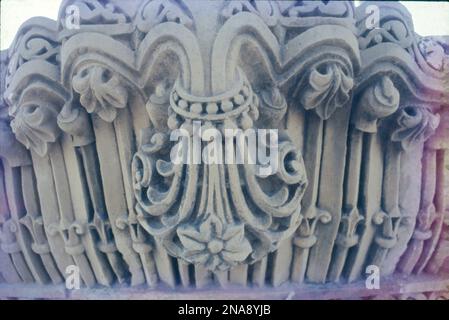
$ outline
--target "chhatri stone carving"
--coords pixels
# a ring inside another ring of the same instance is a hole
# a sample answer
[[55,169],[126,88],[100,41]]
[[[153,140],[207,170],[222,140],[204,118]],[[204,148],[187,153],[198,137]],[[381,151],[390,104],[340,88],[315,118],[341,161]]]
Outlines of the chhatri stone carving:
[[[383,275],[403,274],[414,280],[415,274],[426,273],[443,278],[449,267],[447,178],[449,84],[448,69],[448,43],[445,37],[419,37],[414,31],[410,14],[398,3],[364,2],[357,8],[352,1],[275,1],[67,0],[62,3],[57,22],[41,18],[31,19],[20,28],[10,49],[1,53],[0,144],[0,282],[15,284],[36,282],[42,285],[62,284],[67,266],[79,266],[83,286],[148,286],[148,290],[159,290],[163,285],[201,288],[234,285],[258,287],[300,284],[346,283],[363,280],[367,266],[376,265]],[[378,6],[381,19],[377,28],[369,27],[367,5]],[[413,297],[443,297],[440,288],[438,294],[416,293]],[[79,20],[69,20],[74,8],[78,8]]]

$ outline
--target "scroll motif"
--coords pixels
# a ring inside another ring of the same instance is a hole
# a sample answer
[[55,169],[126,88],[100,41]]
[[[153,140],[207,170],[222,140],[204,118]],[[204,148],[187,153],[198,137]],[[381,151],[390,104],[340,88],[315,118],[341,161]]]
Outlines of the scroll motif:
[[323,120],[328,120],[335,110],[345,105],[349,100],[349,93],[352,88],[354,83],[353,80],[341,66],[337,64],[327,64],[325,67],[312,70],[310,74],[308,88],[306,89],[302,98],[302,103],[306,109],[314,109]]
[[361,98],[361,103],[359,103],[359,107],[355,112],[354,122],[356,127],[361,131],[373,133],[377,131],[377,127],[379,119],[385,118],[393,114],[398,108],[400,98],[399,96],[399,92],[395,87],[390,78],[384,76],[372,86],[369,87],[363,94]]
[[192,163],[195,151],[186,153],[189,164],[182,163],[174,164],[169,158],[169,154],[183,154],[187,145],[181,142],[201,133],[194,128],[195,121],[223,135],[226,129],[252,129],[259,116],[259,103],[249,84],[240,72],[240,79],[229,92],[214,97],[195,97],[185,91],[177,84],[170,96],[170,105],[167,126],[173,130],[180,128],[189,134],[176,143],[169,143],[167,133],[144,131],[142,147],[133,160],[134,191],[137,201],[138,220],[145,230],[162,241],[171,254],[192,263],[203,265],[211,271],[226,270],[233,266],[258,260],[274,249],[281,240],[293,233],[301,221],[300,202],[306,183],[304,167],[301,156],[288,139],[280,138],[278,162],[280,170],[261,175],[261,163],[247,164],[222,163],[211,160],[223,145],[221,141],[213,145],[201,142],[209,157],[203,157],[208,163]]
[[346,18],[352,18],[355,14],[351,3],[347,1],[257,1],[239,0],[237,1],[231,1],[225,5],[221,13],[223,17],[228,18],[241,12],[250,12],[256,14],[262,18],[268,26],[272,27],[276,26],[279,22],[286,27],[304,26],[314,24],[307,19],[312,17],[316,20],[317,19],[335,18],[339,19]]
[[366,7],[370,4],[364,4],[360,7],[358,19],[358,23],[361,28],[359,40],[360,48],[364,50],[375,46],[381,43],[395,43],[411,53],[415,40],[410,15],[400,7],[386,2],[382,4],[380,2],[377,4],[380,8],[381,17],[380,15],[379,27],[375,28],[369,28],[369,24],[366,20],[370,18],[366,11]]

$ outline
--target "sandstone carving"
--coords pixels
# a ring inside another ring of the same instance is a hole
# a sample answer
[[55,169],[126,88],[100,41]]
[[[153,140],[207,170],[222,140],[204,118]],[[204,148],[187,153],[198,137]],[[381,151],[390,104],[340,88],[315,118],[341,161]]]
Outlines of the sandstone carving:
[[[352,1],[280,1],[64,0],[57,21],[36,17],[24,23],[10,48],[1,53],[0,140],[0,286],[36,283],[43,286],[62,286],[68,266],[78,266],[83,287],[138,286],[152,292],[168,287],[218,287],[225,291],[230,284],[250,287],[291,286],[297,291],[306,290],[301,284],[325,284],[363,281],[367,265],[378,266],[382,275],[406,275],[411,282],[422,272],[446,279],[449,263],[448,159],[449,155],[449,43],[445,37],[420,37],[413,29],[412,17],[400,3],[364,2],[356,8]],[[447,292],[426,290],[405,296],[391,293],[390,298],[447,298]],[[366,9],[369,4],[379,7],[379,26],[370,28]],[[244,153],[228,153],[228,142],[243,147]],[[67,15],[78,7],[78,19],[69,22]],[[244,133],[226,140],[228,131]],[[262,154],[266,158],[251,158],[249,154]]]

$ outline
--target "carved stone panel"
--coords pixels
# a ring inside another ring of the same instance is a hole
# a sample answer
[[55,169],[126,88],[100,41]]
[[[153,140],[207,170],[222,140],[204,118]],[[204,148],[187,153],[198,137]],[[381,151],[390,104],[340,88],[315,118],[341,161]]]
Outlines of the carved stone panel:
[[[226,291],[228,285],[263,287],[283,285],[345,283],[363,280],[367,267],[377,267],[383,276],[401,274],[411,278],[425,272],[441,277],[449,268],[448,185],[449,43],[445,37],[420,37],[414,32],[411,16],[401,4],[386,2],[355,4],[351,1],[202,1],[140,0],[132,1],[64,0],[57,21],[41,18],[30,19],[19,29],[12,46],[1,54],[0,141],[0,281],[14,283],[62,284],[67,267],[77,266],[84,287],[128,285],[158,290],[165,285],[172,287],[219,287]],[[379,26],[371,29],[366,11],[368,4],[379,7]],[[67,19],[68,8],[77,8],[77,20]]]

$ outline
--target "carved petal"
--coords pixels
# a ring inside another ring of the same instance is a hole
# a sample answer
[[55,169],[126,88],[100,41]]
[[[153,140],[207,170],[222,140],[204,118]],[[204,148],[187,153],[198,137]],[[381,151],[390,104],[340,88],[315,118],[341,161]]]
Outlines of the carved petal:
[[225,231],[223,235],[223,240],[228,241],[228,240],[237,239],[238,241],[242,240],[244,233],[244,226],[242,225],[230,225]]
[[245,238],[243,238],[242,241],[236,242],[238,241],[228,241],[225,245],[224,249],[222,252],[222,254],[225,260],[231,262],[241,262],[245,260],[249,255],[252,251],[252,247],[248,240]]
[[200,251],[205,249],[206,247],[205,242],[201,235],[194,231],[190,229],[178,229],[178,235],[183,246],[189,250],[187,251]]
[[397,120],[398,128],[392,133],[391,140],[393,141],[400,142],[403,149],[408,150],[415,144],[425,141],[434,133],[439,124],[439,116],[434,115],[427,109],[414,106],[408,106],[399,111],[399,114]]
[[207,252],[205,251],[201,252],[189,251],[185,254],[185,258],[189,260],[191,263],[198,264],[203,264],[207,262],[210,258],[210,254]]
[[343,106],[349,99],[349,92],[353,86],[353,79],[344,73],[341,67],[335,64],[331,64],[326,66],[325,72],[314,69],[309,76],[309,87],[302,98],[302,102],[306,110],[315,109],[318,115],[324,120],[329,119],[335,110]]
[[47,107],[30,104],[19,107],[14,119],[11,123],[11,127],[17,138],[28,149],[34,150],[38,155],[43,156],[48,152],[49,144],[55,142],[60,132],[57,126],[55,119],[56,115],[54,111],[52,111],[51,107]]
[[[194,227],[182,226],[177,230],[177,232],[179,237],[182,243],[188,248],[190,247],[188,246],[194,244],[191,242],[196,242],[198,243],[194,245],[199,248],[202,247],[201,244],[207,243],[210,239],[207,234],[201,233],[197,231]],[[201,249],[196,249],[199,250]]]
[[117,113],[116,109],[125,108],[127,103],[128,97],[127,91],[122,84],[117,74],[113,74],[108,70],[99,66],[85,68],[73,77],[73,89],[80,94],[80,101],[81,103],[89,113],[97,113],[104,121],[111,122],[115,119]]

